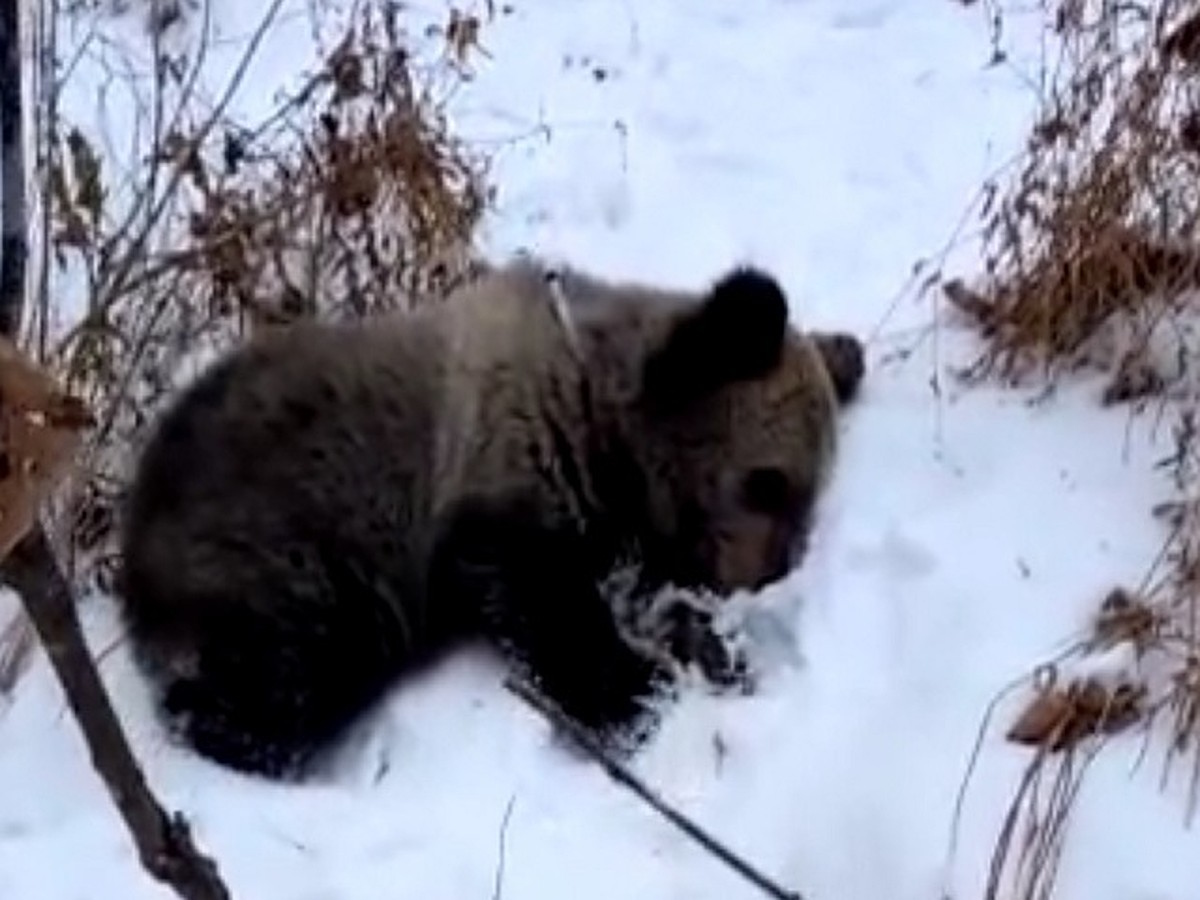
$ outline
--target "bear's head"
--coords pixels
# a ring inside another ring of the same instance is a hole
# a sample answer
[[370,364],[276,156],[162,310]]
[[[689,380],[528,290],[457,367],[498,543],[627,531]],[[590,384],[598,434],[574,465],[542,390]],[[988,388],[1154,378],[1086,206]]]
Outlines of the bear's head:
[[741,588],[756,589],[785,575],[799,561],[810,529],[812,509],[829,473],[836,447],[839,408],[855,395],[864,372],[863,349],[858,339],[843,333],[802,333],[789,324],[787,299],[777,281],[760,270],[742,267],[729,271],[700,296],[646,292],[625,308],[637,310],[618,339],[630,387],[626,440],[641,472],[648,533],[642,563],[650,580],[725,593]]

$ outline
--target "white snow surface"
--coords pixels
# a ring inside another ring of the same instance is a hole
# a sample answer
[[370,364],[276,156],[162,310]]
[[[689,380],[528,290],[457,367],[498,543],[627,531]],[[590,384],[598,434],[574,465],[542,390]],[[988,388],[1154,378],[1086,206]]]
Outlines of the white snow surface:
[[[949,0],[514,0],[515,8],[485,29],[478,78],[454,100],[460,132],[499,154],[491,175],[500,192],[487,226],[488,250],[499,256],[524,246],[611,275],[699,286],[735,261],[766,265],[786,283],[798,323],[852,329],[869,339],[871,368],[861,401],[846,418],[842,454],[805,564],[758,599],[783,624],[789,652],[776,655],[756,697],[712,697],[690,689],[633,767],[676,806],[780,883],[812,900],[927,900],[980,897],[994,840],[1029,752],[1002,739],[1018,700],[999,707],[966,794],[956,854],[949,854],[953,810],[987,706],[999,691],[1077,638],[1110,585],[1138,582],[1164,537],[1147,512],[1168,490],[1151,469],[1164,437],[1097,403],[1098,382],[1075,383],[1039,405],[1025,391],[959,387],[943,371],[976,350],[969,336],[946,327],[922,339],[930,305],[895,301],[916,259],[944,246],[983,180],[1019,148],[1034,100],[1019,64],[991,67],[983,15]],[[467,652],[396,690],[324,778],[306,786],[271,784],[227,772],[167,743],[123,646],[104,655],[103,672],[151,781],[169,806],[185,813],[239,900],[371,900],[752,898],[764,896],[586,762],[556,746],[541,718],[503,690],[493,661]],[[148,900],[173,896],[144,875],[41,656],[0,718],[0,900]],[[1185,827],[1182,785],[1160,786],[1157,764],[1134,765],[1143,742],[1132,734],[1116,740],[1092,767],[1078,800],[1060,873],[1060,896],[1069,900],[1181,900],[1200,897],[1200,834]],[[304,3],[296,2],[250,72],[239,104],[270,104],[273,89],[305,62]],[[102,597],[84,607],[90,638],[99,652],[119,634],[111,607]],[[226,0],[219,21],[228,34],[249,33],[260,9]],[[977,265],[977,246],[960,240],[949,258],[965,272]],[[95,102],[88,85],[73,102],[81,109]],[[1037,52],[1028,34],[1013,59]]]

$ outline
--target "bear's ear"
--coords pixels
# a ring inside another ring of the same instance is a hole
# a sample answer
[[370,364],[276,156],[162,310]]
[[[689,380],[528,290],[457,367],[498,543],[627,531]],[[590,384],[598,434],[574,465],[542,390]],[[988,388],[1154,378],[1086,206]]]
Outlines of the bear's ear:
[[673,326],[662,345],[649,355],[645,365],[643,388],[646,397],[657,404],[675,405],[698,398],[735,381],[755,379],[771,372],[779,364],[787,327],[787,302],[778,281],[761,271],[747,266],[729,271],[716,282],[696,309],[687,313]]

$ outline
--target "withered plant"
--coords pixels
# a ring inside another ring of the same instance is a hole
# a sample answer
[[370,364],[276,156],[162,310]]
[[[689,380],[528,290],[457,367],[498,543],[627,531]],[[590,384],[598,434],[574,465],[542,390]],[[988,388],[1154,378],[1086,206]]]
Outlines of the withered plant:
[[42,306],[32,324],[45,355],[56,362],[67,386],[100,413],[84,454],[88,477],[75,495],[71,546],[84,553],[105,547],[131,447],[171,391],[214,353],[258,329],[310,316],[337,318],[374,314],[438,296],[473,271],[472,236],[488,200],[484,161],[450,134],[442,103],[478,33],[479,20],[453,10],[445,31],[448,53],[424,65],[413,53],[400,4],[363,4],[350,11],[342,33],[313,73],[262,122],[237,122],[227,111],[227,95],[208,108],[191,92],[185,60],[161,55],[148,108],[156,110],[147,136],[145,179],[126,210],[108,211],[109,182],[91,137],[64,121],[53,122],[46,185],[49,195],[50,251],[56,264],[86,279],[86,310],[77,320],[53,334],[53,308]]
[[[486,158],[453,134],[445,107],[454,90],[469,77],[485,23],[497,11],[486,1],[479,12],[447,3],[441,19],[420,18],[401,3],[316,0],[308,6],[325,50],[306,74],[255,121],[235,113],[237,95],[265,87],[246,84],[247,73],[282,16],[283,0],[271,0],[228,75],[212,90],[213,12],[208,0],[77,0],[67,5],[43,3],[34,28],[38,55],[33,106],[36,158],[32,247],[34,293],[21,342],[96,414],[96,425],[87,432],[76,476],[48,509],[75,586],[111,585],[115,513],[138,441],[170,395],[208,359],[257,330],[310,316],[337,318],[368,315],[435,298],[475,271],[474,231],[489,201]],[[102,71],[133,112],[133,135],[102,133],[93,121],[72,122],[61,101],[83,59]],[[0,684],[8,684],[29,645],[27,626],[7,624],[0,638]],[[74,46],[63,46],[69,24]]]
[[[1071,809],[1087,761],[1134,724],[1142,728],[1148,748],[1165,735],[1165,774],[1182,761],[1188,766],[1187,816],[1194,814],[1200,782],[1200,510],[1196,432],[1200,377],[1196,338],[1200,300],[1200,8],[1198,0],[1039,0],[1049,51],[1035,80],[1039,87],[1040,112],[1010,180],[986,185],[983,206],[983,269],[971,283],[936,279],[950,305],[983,336],[983,350],[964,374],[968,380],[993,377],[1018,385],[1040,380],[1047,386],[1080,371],[1102,371],[1108,381],[1098,400],[1166,414],[1174,419],[1174,453],[1161,464],[1179,498],[1156,511],[1167,524],[1163,550],[1137,591],[1116,591],[1104,602],[1091,636],[1075,648],[1077,658],[1125,646],[1132,662],[1121,684],[1073,683],[1053,691],[1041,690],[1008,737],[1038,748],[999,837],[986,897],[1050,898]],[[998,41],[1005,21],[1002,1],[983,4]]]

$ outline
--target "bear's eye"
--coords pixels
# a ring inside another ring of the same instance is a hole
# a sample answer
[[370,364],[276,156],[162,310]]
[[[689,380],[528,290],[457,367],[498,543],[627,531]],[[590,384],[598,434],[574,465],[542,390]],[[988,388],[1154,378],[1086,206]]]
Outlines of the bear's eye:
[[750,470],[743,479],[742,489],[743,503],[752,511],[772,516],[785,514],[791,505],[792,490],[787,474],[781,469],[774,467],[761,467]]

